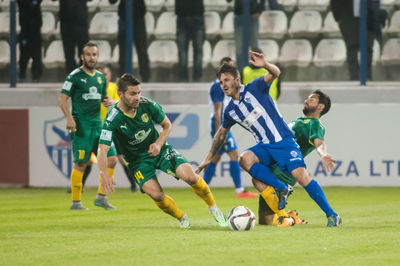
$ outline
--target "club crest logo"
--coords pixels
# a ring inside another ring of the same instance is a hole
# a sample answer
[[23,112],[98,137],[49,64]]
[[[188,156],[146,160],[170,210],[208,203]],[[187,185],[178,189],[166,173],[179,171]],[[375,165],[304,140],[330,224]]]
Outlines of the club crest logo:
[[295,151],[291,151],[290,153],[292,157],[297,157],[298,153]]
[[62,174],[65,178],[70,179],[70,175],[72,170],[73,164],[73,156],[71,142],[71,138],[69,132],[65,128],[65,116],[57,119],[45,121],[44,126],[44,141],[49,158]]
[[149,121],[149,117],[148,117],[147,113],[144,113],[141,117],[142,121],[146,123]]
[[101,84],[102,84],[102,80],[100,76],[98,76],[97,79],[98,79],[98,83]]

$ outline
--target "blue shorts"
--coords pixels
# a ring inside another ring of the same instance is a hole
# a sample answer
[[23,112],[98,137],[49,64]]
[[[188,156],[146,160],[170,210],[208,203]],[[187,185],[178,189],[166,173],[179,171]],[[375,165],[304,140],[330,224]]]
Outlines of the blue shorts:
[[259,143],[252,147],[248,149],[254,153],[259,159],[261,164],[265,166],[269,166],[274,163],[277,163],[283,171],[287,171],[290,173],[295,169],[301,167],[306,168],[299,146],[294,139],[290,138],[286,138],[279,142],[271,144],[267,144]]
[[[228,153],[231,151],[239,149],[238,148],[236,142],[231,132],[232,131],[229,131],[225,142],[222,147],[217,153],[221,155],[225,153],[225,152]],[[213,125],[211,129],[211,134],[212,138],[213,138],[216,132],[215,128]]]

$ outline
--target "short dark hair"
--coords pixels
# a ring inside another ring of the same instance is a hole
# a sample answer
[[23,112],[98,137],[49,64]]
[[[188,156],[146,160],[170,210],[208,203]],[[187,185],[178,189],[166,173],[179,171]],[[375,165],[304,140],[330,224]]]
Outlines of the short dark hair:
[[321,116],[327,113],[330,109],[331,105],[331,101],[329,96],[318,89],[314,91],[311,93],[319,95],[319,103],[324,105],[325,106],[321,113]]
[[251,51],[258,53],[263,54],[262,48],[261,50],[259,47],[253,47],[252,46]]
[[217,73],[217,77],[220,78],[222,73],[227,73],[231,74],[234,78],[236,78],[240,76],[240,74],[236,67],[229,64],[225,63],[220,66],[218,71]]
[[128,86],[136,86],[142,83],[137,79],[137,78],[130,74],[125,73],[118,79],[117,83],[118,91],[122,92],[123,93],[127,91]]
[[88,42],[84,45],[82,49],[81,54],[83,54],[83,52],[86,46],[87,47],[96,47],[98,50],[98,45],[93,42],[89,42],[91,41]]
[[220,65],[223,65],[225,63],[229,63],[233,62],[233,59],[230,57],[223,57],[220,61]]

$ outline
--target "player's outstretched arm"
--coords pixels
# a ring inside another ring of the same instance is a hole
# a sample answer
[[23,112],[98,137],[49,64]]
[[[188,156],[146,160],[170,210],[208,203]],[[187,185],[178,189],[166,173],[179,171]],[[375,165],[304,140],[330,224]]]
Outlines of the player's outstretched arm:
[[314,139],[314,143],[316,150],[318,154],[321,158],[321,161],[325,170],[329,172],[333,171],[335,167],[335,161],[327,151],[327,146],[325,142],[323,140],[319,139]]
[[280,69],[275,65],[267,62],[263,54],[252,51],[250,51],[249,54],[249,63],[255,66],[264,68],[269,72],[263,76],[266,83],[268,83],[268,84],[273,82],[275,78],[279,77],[280,73]]
[[207,156],[200,165],[195,171],[198,175],[201,171],[207,168],[210,163],[212,158],[216,155],[218,151],[224,143],[229,132],[229,128],[227,129],[221,126],[220,126],[214,137],[213,141],[212,146]]
[[103,144],[99,144],[98,151],[98,157],[97,155],[99,169],[100,171],[100,175],[102,187],[102,191],[107,194],[110,194],[114,192],[114,187],[115,183],[112,178],[108,173],[107,168],[107,155],[108,151],[110,148],[110,146]]
[[64,114],[66,118],[66,128],[71,131],[76,131],[76,123],[71,114],[68,102],[69,96],[63,93],[61,93],[59,97],[58,104]]
[[149,146],[148,152],[150,156],[156,156],[160,153],[161,147],[162,147],[169,136],[172,130],[172,125],[170,121],[166,115],[164,119],[160,124],[162,128],[162,130],[157,140]]

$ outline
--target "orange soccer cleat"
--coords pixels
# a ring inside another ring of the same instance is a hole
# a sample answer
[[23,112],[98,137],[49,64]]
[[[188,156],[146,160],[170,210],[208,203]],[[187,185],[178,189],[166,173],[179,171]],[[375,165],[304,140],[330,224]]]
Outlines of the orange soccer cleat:
[[298,214],[296,210],[290,210],[288,213],[288,215],[294,219],[296,225],[297,224],[307,224],[307,222],[299,218]]
[[280,227],[286,227],[293,226],[295,225],[295,221],[293,217],[289,216],[283,216],[279,217],[277,226]]
[[254,193],[246,191],[242,191],[241,193],[236,193],[235,197],[238,198],[253,198],[258,196],[258,194],[256,193]]

